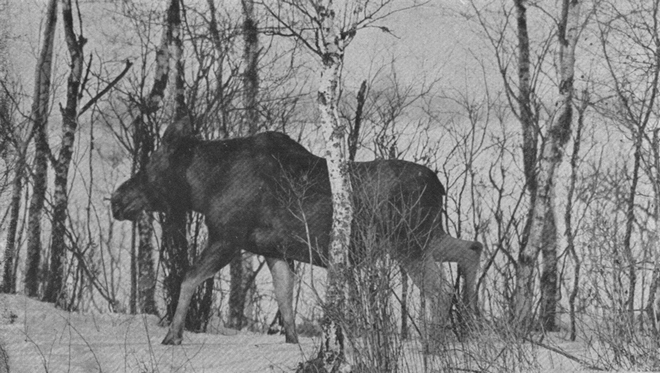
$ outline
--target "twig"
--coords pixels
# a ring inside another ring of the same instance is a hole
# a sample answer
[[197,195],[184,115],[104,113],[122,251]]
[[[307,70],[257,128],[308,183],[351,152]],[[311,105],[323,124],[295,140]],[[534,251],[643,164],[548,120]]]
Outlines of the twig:
[[124,69],[113,81],[94,97],[84,105],[80,111],[79,110],[78,117],[79,117],[100,99],[104,95],[120,81],[132,66],[134,64],[130,60],[126,59],[126,65]]
[[82,334],[78,331],[76,327],[72,324],[70,320],[65,318],[61,315],[58,315],[63,319],[64,319],[70,328],[74,330],[83,341],[85,343],[89,350],[92,354],[96,362],[100,372],[103,370],[100,362],[97,356],[92,347]]

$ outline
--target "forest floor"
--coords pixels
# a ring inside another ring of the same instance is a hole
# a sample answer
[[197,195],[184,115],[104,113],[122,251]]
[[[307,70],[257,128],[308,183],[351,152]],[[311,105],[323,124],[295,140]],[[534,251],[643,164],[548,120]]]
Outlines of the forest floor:
[[[9,357],[10,372],[22,373],[47,372],[223,372],[231,373],[252,372],[292,372],[303,361],[314,355],[318,348],[319,338],[301,338],[299,345],[285,344],[283,336],[277,335],[272,336],[247,332],[234,332],[229,335],[185,332],[182,346],[164,346],[160,343],[167,330],[159,325],[157,317],[144,315],[81,313],[70,313],[56,308],[51,304],[40,302],[21,295],[0,294],[0,342],[4,347]],[[547,349],[537,350],[533,371],[544,372],[567,372],[586,371],[584,367],[562,354]],[[571,355],[580,354],[585,348],[577,342],[558,342],[555,346]],[[471,367],[468,371],[502,371],[492,366]],[[416,368],[414,363],[401,371],[429,371],[438,372],[443,370]],[[517,368],[518,372],[523,365],[515,364]],[[416,361],[421,365],[422,359],[417,357]],[[476,346],[475,350],[483,350],[483,347]]]

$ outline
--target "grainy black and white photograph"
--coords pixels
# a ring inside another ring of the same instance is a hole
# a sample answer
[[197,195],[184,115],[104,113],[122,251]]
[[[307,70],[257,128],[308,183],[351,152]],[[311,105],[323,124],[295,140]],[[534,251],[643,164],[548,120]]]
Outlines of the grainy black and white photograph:
[[660,0],[0,0],[0,373],[175,372],[266,373],[372,373],[660,371]]

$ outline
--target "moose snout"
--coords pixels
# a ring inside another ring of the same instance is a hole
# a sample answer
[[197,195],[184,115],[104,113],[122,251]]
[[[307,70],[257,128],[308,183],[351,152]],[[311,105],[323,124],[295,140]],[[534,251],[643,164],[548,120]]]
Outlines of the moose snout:
[[115,193],[113,193],[110,199],[111,203],[111,208],[112,214],[114,219],[119,220],[126,220],[124,212],[125,208],[124,204],[121,198],[117,195],[116,191]]

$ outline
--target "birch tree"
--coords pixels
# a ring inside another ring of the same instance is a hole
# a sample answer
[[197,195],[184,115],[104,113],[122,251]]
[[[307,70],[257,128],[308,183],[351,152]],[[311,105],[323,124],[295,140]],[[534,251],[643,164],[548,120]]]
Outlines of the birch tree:
[[[373,2],[366,0],[353,2],[349,1],[333,2],[332,0],[307,2],[298,0],[281,1],[278,8],[274,8],[266,2],[262,3],[270,15],[276,20],[279,30],[275,32],[282,36],[291,37],[301,43],[321,62],[319,84],[317,99],[326,147],[326,157],[332,195],[333,219],[328,259],[326,298],[322,324],[323,340],[317,358],[300,366],[299,371],[316,368],[320,371],[334,372],[349,369],[344,356],[344,334],[341,326],[347,315],[343,314],[347,297],[347,255],[351,232],[351,225],[353,210],[351,199],[351,185],[349,175],[348,128],[340,121],[337,107],[341,86],[341,77],[346,49],[359,30],[381,20],[393,11],[392,1]],[[389,31],[384,26],[381,30]]]
[[[132,152],[133,159],[132,174],[146,166],[150,156],[154,149],[158,135],[158,126],[154,125],[156,115],[162,106],[170,74],[170,43],[172,31],[169,20],[169,11],[163,17],[162,31],[159,43],[155,53],[153,82],[149,88],[140,86],[137,99],[132,98],[127,101],[135,103],[131,108],[133,118],[130,124],[126,127],[124,131],[132,131],[132,140],[133,146],[126,145]],[[154,233],[153,224],[153,215],[143,212],[133,225],[133,229],[137,237],[137,253],[133,245],[131,257],[131,312],[137,312],[151,314],[158,314],[155,298],[156,276],[153,260],[154,246],[152,242]],[[129,8],[126,12],[126,17],[135,17],[134,14],[139,14],[138,9]],[[146,82],[146,67],[142,67],[144,74],[140,81]],[[144,20],[136,19],[132,22],[139,25]],[[143,88],[149,91],[145,96],[142,92]],[[148,35],[142,35],[147,40]],[[178,1],[174,1],[177,5],[178,10]],[[147,66],[145,61],[142,66]],[[146,62],[147,56],[143,56]]]
[[[180,0],[170,0],[166,12],[162,38],[160,47],[157,53],[157,72],[150,97],[162,100],[170,78],[170,71],[172,64],[175,70],[173,79],[176,86],[172,89],[175,119],[184,118],[184,112],[183,92],[179,92],[182,88],[183,83],[182,68],[182,54]],[[186,228],[187,220],[187,211],[171,211],[163,215],[162,222],[163,226],[162,243],[163,261],[166,271],[164,286],[166,301],[166,319],[171,319],[175,313],[180,290],[180,285],[189,266],[187,232]]]
[[[30,128],[19,123],[15,115],[17,107],[16,92],[11,91],[7,83],[2,83],[2,93],[0,93],[0,135],[2,139],[0,146],[5,146],[7,150],[14,149],[13,154],[6,154],[6,162],[13,165],[13,170],[8,170],[8,174],[12,174],[11,185],[11,195],[8,214],[9,219],[4,250],[3,277],[1,291],[7,293],[16,293],[16,269],[18,262],[19,223],[22,197],[26,180],[27,152],[31,137],[29,136]],[[9,82],[7,76],[0,65],[0,73],[4,74],[0,81]],[[0,47],[0,55],[3,51]]]
[[258,26],[254,6],[254,0],[241,0],[244,20],[243,23],[243,31],[244,47],[243,58],[245,65],[243,76],[243,101],[245,113],[243,117],[243,132],[249,135],[257,134],[259,121],[258,101],[259,89],[259,66],[258,66],[260,51]]
[[[259,80],[258,62],[259,58],[259,36],[253,0],[241,0],[243,15],[243,23],[242,27],[244,44],[243,59],[245,66],[242,77],[243,85],[243,97],[244,113],[240,133],[246,136],[250,136],[256,134],[258,130],[259,118],[258,106]],[[230,264],[231,283],[229,301],[229,317],[228,324],[232,327],[239,329],[245,326],[247,320],[246,311],[251,302],[250,298],[255,290],[254,281],[250,281],[254,274],[252,263],[254,255],[243,251],[241,256],[236,257]]]
[[[356,24],[351,24],[345,29],[341,31],[335,5],[332,0],[326,1],[312,2],[311,6],[304,2],[295,0],[283,2],[289,11],[298,12],[297,16],[310,17],[305,20],[313,25],[313,35],[304,35],[305,29],[294,28],[295,22],[279,17],[280,12],[267,7],[269,11],[290,34],[306,45],[308,49],[316,54],[322,63],[317,98],[322,124],[323,135],[326,142],[326,157],[332,195],[333,214],[330,246],[328,253],[328,263],[326,297],[324,308],[324,318],[321,325],[323,336],[320,350],[316,359],[301,365],[298,371],[305,371],[310,365],[327,372],[336,372],[346,367],[344,352],[344,333],[342,329],[347,289],[346,278],[348,249],[353,211],[348,164],[347,131],[340,123],[337,106],[340,88],[340,78],[345,50],[355,34]],[[355,10],[359,10],[363,3],[352,4]],[[347,11],[346,15],[352,14]]]
[[326,4],[319,4],[316,8],[320,26],[320,47],[322,66],[318,92],[318,101],[326,147],[326,155],[328,171],[332,194],[333,218],[329,252],[328,283],[326,298],[325,319],[322,324],[325,351],[321,350],[324,368],[328,371],[338,371],[344,357],[344,338],[342,327],[346,299],[347,257],[350,240],[353,209],[351,198],[351,185],[348,164],[347,133],[340,123],[337,108],[340,89],[340,77],[345,49],[351,39],[341,36],[331,0]]
[[48,159],[50,152],[48,141],[48,118],[54,42],[55,28],[57,20],[57,0],[50,0],[47,5],[46,16],[42,39],[42,43],[36,68],[35,77],[33,102],[31,112],[35,145],[35,153],[32,170],[33,184],[33,190],[30,202],[28,223],[26,269],[24,278],[25,292],[28,296],[34,297],[38,295],[41,280],[40,269],[42,250],[41,234],[42,218],[47,186]]
[[[6,164],[14,163],[13,178],[11,182],[11,196],[8,214],[9,220],[4,251],[3,276],[0,291],[13,294],[16,290],[16,275],[14,268],[17,247],[16,242],[21,202],[21,195],[25,173],[25,153],[28,142],[22,140],[14,113],[15,95],[10,90],[9,75],[7,63],[7,48],[8,32],[7,27],[0,26],[0,148],[5,149],[0,154]],[[5,16],[0,15],[0,20],[7,24],[7,11],[10,3],[0,4],[0,10]],[[5,175],[11,175],[9,169]],[[11,154],[12,148],[15,154]]]
[[64,271],[67,252],[65,240],[68,202],[68,174],[72,156],[77,125],[78,101],[82,75],[83,61],[83,47],[86,42],[81,29],[79,36],[74,33],[73,18],[71,0],[62,0],[62,15],[65,38],[70,57],[70,72],[67,84],[67,98],[65,107],[61,107],[62,120],[62,134],[59,155],[54,164],[55,172],[52,227],[51,234],[51,251],[48,283],[44,295],[44,301],[56,303],[60,308],[66,306],[66,277]]
[[516,324],[526,330],[533,325],[533,307],[536,259],[541,251],[544,255],[544,263],[541,285],[544,296],[542,300],[542,322],[545,328],[551,330],[555,328],[555,315],[557,284],[557,233],[555,211],[555,197],[556,171],[563,158],[566,144],[570,137],[573,112],[573,92],[575,57],[575,48],[579,37],[581,22],[580,8],[581,4],[579,0],[563,0],[558,27],[558,95],[555,105],[556,109],[550,119],[545,136],[545,141],[539,156],[536,177],[537,188],[535,196],[532,200],[528,243],[520,249],[516,270],[516,285],[514,295],[514,316]]
[[[131,125],[134,131],[134,140],[136,151],[135,164],[134,169],[145,167],[153,150],[156,135],[148,126],[149,117],[153,115],[159,108],[162,102],[169,74],[169,53],[168,49],[169,33],[168,26],[164,26],[159,47],[156,52],[156,63],[153,84],[145,101],[140,107]],[[155,292],[156,280],[153,263],[152,254],[154,249],[152,244],[153,230],[153,217],[149,214],[143,212],[137,222],[133,223],[138,233],[138,240],[137,255],[133,255],[133,267],[137,269],[135,273],[136,277],[132,282],[136,286],[135,293],[138,311],[142,313],[156,314]]]

